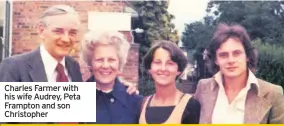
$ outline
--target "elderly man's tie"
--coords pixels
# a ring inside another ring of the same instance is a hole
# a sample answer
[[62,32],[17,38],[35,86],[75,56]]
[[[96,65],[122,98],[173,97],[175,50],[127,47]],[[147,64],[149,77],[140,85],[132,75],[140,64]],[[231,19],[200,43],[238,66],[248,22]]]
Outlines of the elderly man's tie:
[[58,63],[56,69],[57,73],[56,82],[68,82],[68,79],[66,75],[65,76],[64,67],[61,63]]
[[[58,63],[56,69],[57,73],[56,82],[68,82],[68,78],[65,74],[64,70],[64,66],[60,63]],[[59,122],[59,124],[77,124],[79,123],[73,122]]]

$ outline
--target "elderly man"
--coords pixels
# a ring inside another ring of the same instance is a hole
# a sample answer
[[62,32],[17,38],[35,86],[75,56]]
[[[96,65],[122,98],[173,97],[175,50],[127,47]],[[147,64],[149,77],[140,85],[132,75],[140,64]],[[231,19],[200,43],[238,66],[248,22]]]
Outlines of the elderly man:
[[49,8],[43,13],[40,19],[38,26],[38,32],[41,39],[41,45],[36,49],[30,52],[25,53],[18,55],[6,58],[0,65],[0,82],[82,82],[82,76],[80,71],[80,67],[77,61],[76,61],[69,56],[78,35],[78,31],[80,23],[78,13],[74,9],[69,6],[65,5],[57,5]]
[[[77,12],[71,7],[66,5],[56,5],[49,8],[44,12],[40,18],[38,26],[38,32],[41,39],[41,44],[38,48],[33,51],[10,57],[4,59],[0,65],[0,82],[81,82],[83,81],[78,62],[71,58],[69,55],[73,47],[78,35],[78,31],[80,24],[79,16]],[[127,91],[129,94],[138,93],[135,86],[128,82],[122,80],[127,87]]]
[[65,5],[57,5],[49,8],[43,13],[40,19],[38,26],[38,32],[41,39],[41,45],[36,49],[30,52],[25,53],[4,59],[0,66],[0,82],[82,82],[82,76],[80,72],[80,68],[78,63],[68,55],[71,51],[78,35],[78,30],[80,23],[78,13],[74,9],[69,6]]

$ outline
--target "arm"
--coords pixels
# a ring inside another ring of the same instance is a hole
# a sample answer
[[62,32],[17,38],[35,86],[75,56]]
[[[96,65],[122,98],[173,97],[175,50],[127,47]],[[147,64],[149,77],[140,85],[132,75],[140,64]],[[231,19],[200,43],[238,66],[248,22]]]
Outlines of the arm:
[[123,83],[127,88],[127,93],[131,95],[134,94],[139,95],[139,90],[137,89],[137,85],[128,81],[127,81],[121,77],[118,77],[119,81]]
[[140,109],[143,101],[143,96],[139,95],[131,95],[133,96],[130,96],[134,98],[134,102],[133,100],[132,103],[135,107],[134,106],[135,110],[134,110],[136,114],[136,123],[134,124],[139,124],[140,113]]
[[200,111],[201,107],[200,104],[196,99],[192,98],[191,98],[187,105],[184,113],[183,114],[182,124],[199,124],[200,115]]
[[197,100],[199,100],[199,97],[201,90],[200,88],[201,82],[200,80],[197,85],[196,92],[195,90],[194,98]]
[[0,82],[20,82],[20,79],[19,79],[16,65],[14,65],[15,63],[8,58],[9,59],[4,59],[0,64]]
[[279,90],[275,90],[276,95],[275,96],[275,101],[272,107],[269,118],[269,123],[272,124],[284,124],[284,102],[283,89],[280,87],[276,88]]

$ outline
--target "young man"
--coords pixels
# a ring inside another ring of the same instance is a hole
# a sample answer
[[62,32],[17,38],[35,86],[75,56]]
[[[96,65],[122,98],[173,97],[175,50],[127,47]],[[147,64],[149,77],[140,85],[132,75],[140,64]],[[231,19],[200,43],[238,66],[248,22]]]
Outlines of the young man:
[[257,58],[256,53],[252,45],[249,37],[246,31],[242,26],[238,25],[229,26],[221,23],[217,28],[208,49],[209,57],[212,61],[213,67],[217,73],[211,78],[207,79],[203,79],[199,81],[196,92],[195,97],[200,101],[201,107],[200,123],[231,124],[239,124],[278,123],[284,124],[284,102],[283,89],[279,86],[270,83],[256,78],[254,74]]
[[49,8],[44,12],[40,18],[40,21],[38,25],[38,32],[41,39],[41,43],[40,47],[30,52],[25,53],[18,55],[6,58],[0,65],[0,82],[66,82],[70,81],[75,82],[82,82],[82,76],[80,70],[79,64],[73,59],[69,55],[77,38],[80,22],[79,17],[77,13],[74,9],[69,6],[65,5],[56,5]]

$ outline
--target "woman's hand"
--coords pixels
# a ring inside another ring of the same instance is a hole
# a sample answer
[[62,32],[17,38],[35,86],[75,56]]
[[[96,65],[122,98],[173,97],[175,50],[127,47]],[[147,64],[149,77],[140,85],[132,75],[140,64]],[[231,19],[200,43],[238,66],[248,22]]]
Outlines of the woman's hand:
[[121,81],[127,88],[128,86],[127,91],[127,93],[131,95],[134,94],[139,95],[139,92],[137,88],[137,84],[129,82],[121,78],[118,79]]

